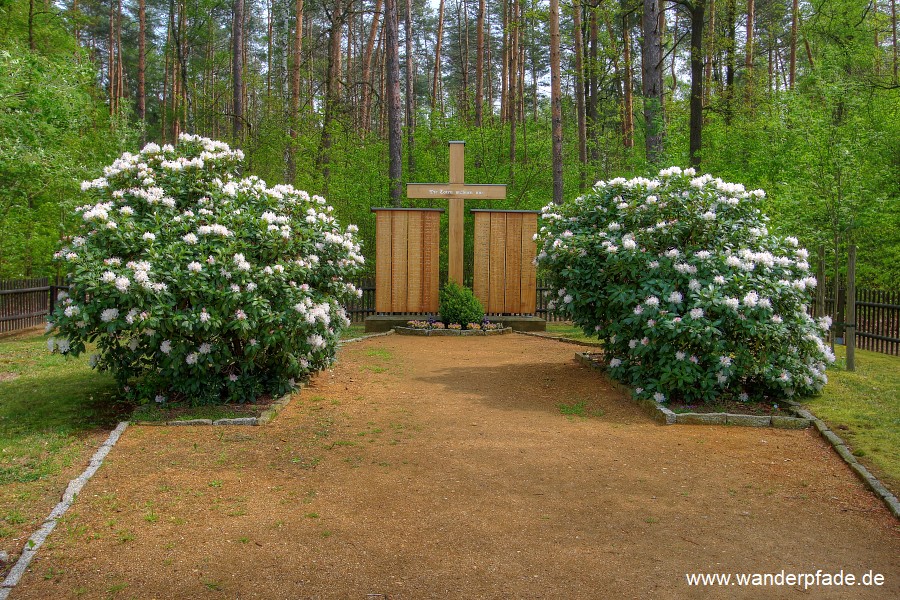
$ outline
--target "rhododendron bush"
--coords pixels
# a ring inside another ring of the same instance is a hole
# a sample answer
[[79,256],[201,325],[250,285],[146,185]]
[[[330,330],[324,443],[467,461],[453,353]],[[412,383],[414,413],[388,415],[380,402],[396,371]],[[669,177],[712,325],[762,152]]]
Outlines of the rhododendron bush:
[[138,154],[125,153],[104,171],[104,177],[81,184],[90,201],[75,210],[81,215],[80,231],[56,256],[70,272],[68,293],[61,293],[49,328],[57,332],[49,341],[50,349],[75,356],[85,351],[87,342],[96,342],[97,353],[91,357],[92,366],[111,371],[127,396],[139,401],[207,403],[254,400],[262,394],[286,393],[303,377],[332,363],[341,330],[349,324],[340,303],[360,293],[349,281],[364,263],[351,226],[341,230],[324,199],[283,185],[269,187],[259,178],[237,176],[244,155],[221,142],[182,134],[177,147],[149,144]]
[[635,388],[636,395],[657,400],[710,401],[720,397],[747,400],[813,394],[826,383],[825,366],[835,358],[821,340],[829,320],[815,321],[806,314],[816,281],[810,274],[807,253],[794,238],[770,234],[758,205],[765,192],[745,190],[742,186],[674,167],[661,171],[657,179],[616,179],[596,184],[589,193],[561,205],[544,207],[544,224],[538,236],[540,249],[537,262],[553,290],[552,308],[603,342],[611,376]]

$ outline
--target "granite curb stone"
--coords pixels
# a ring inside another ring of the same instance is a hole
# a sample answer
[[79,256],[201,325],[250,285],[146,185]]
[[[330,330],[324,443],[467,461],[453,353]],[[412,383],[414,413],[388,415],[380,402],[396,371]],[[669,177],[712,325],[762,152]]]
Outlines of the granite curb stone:
[[[810,420],[802,418],[781,416],[775,417],[767,415],[749,415],[726,413],[675,413],[663,405],[647,398],[634,398],[632,389],[619,382],[611,380],[611,385],[629,398],[648,413],[656,420],[667,425],[678,424],[705,425],[726,425],[752,427],[773,427],[787,429],[801,429],[809,426]],[[588,352],[575,352],[576,359],[584,365],[595,370],[605,372],[605,368],[592,360]],[[796,403],[788,403],[790,412],[798,411]]]
[[100,445],[90,460],[87,468],[77,477],[69,483],[60,501],[44,521],[41,527],[30,536],[19,558],[0,586],[0,600],[5,600],[26,572],[41,546],[56,527],[58,521],[73,504],[77,495],[88,481],[97,471],[112,447],[117,442],[128,425],[128,421],[123,421],[112,431],[105,442]]
[[595,348],[599,350],[601,348],[599,345],[563,337],[524,331],[516,331],[517,334],[546,339],[579,346]]

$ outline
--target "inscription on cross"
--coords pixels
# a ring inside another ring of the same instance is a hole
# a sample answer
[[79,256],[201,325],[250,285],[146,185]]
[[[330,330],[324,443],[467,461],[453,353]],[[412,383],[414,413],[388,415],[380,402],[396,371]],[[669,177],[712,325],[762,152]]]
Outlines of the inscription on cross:
[[449,183],[407,183],[407,197],[419,199],[449,199],[449,254],[448,275],[449,279],[463,285],[463,254],[464,200],[494,200],[506,198],[506,184],[465,184],[465,164],[464,159],[465,141],[450,141],[449,146]]

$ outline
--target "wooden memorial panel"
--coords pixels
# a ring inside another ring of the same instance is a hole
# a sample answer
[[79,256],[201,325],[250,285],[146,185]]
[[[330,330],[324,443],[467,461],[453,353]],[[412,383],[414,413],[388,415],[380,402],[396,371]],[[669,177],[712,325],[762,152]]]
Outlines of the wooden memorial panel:
[[440,217],[441,209],[372,208],[376,215],[376,313],[410,314],[415,313],[434,313],[438,312]]
[[484,306],[486,314],[533,315],[536,309],[536,268],[533,263],[536,253],[536,243],[533,238],[537,230],[538,211],[473,210],[475,225],[473,291]]

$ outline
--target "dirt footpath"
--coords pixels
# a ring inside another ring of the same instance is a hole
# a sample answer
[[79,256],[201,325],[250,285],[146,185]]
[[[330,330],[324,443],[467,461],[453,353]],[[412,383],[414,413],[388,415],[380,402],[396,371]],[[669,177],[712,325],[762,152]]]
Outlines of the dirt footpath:
[[[11,599],[84,598],[395,598],[741,598],[900,598],[900,529],[897,522],[812,431],[657,425],[609,386],[599,374],[575,363],[573,346],[522,335],[481,338],[384,337],[346,346],[335,369],[316,378],[270,426],[251,428],[130,427],[54,534]],[[863,575],[870,570],[885,577],[882,587],[688,588],[685,573],[813,573],[819,570]]]

